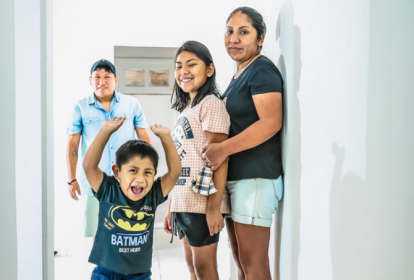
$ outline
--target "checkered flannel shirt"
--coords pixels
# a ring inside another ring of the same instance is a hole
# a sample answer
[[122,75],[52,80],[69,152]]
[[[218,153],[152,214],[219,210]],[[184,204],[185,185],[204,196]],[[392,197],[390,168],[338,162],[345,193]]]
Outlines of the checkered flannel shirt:
[[217,190],[214,185],[212,177],[213,177],[213,172],[210,167],[204,166],[203,166],[200,171],[197,177],[193,179],[193,180],[190,186],[195,193],[207,196],[213,194],[218,191]]

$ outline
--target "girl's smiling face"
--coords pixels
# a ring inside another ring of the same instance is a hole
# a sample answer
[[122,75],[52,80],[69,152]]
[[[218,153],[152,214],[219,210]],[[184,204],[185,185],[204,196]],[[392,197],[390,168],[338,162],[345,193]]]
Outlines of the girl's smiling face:
[[203,86],[207,79],[207,78],[212,76],[214,72],[214,66],[215,65],[211,64],[207,67],[204,62],[193,53],[187,51],[183,51],[177,56],[176,63],[175,76],[177,83],[183,91],[189,93],[192,99],[195,96],[199,88]]

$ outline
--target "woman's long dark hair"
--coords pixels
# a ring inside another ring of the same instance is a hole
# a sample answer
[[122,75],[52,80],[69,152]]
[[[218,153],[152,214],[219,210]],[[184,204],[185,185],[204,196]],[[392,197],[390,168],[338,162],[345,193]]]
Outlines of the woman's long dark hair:
[[[182,45],[178,50],[174,62],[176,62],[177,58],[181,52],[186,51],[190,52],[194,54],[203,61],[206,66],[208,66],[212,63],[214,64],[212,57],[207,47],[201,43],[196,41],[185,41]],[[215,80],[216,74],[216,70],[215,68],[213,75],[207,78],[206,82],[198,89],[197,93],[192,102],[191,107],[193,107],[200,103],[206,96],[210,95],[214,95],[220,98],[220,92]],[[182,112],[188,105],[190,101],[189,93],[184,92],[180,86],[178,85],[176,79],[175,82],[171,98],[172,108],[180,112]]]

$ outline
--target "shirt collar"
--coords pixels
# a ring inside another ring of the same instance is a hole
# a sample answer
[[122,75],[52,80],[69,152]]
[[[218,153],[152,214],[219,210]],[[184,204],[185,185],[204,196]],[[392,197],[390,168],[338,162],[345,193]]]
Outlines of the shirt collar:
[[120,95],[115,89],[114,93],[115,101],[119,103],[120,99]]
[[[95,101],[97,101],[94,93],[91,95],[90,95],[88,99],[89,103],[89,104],[93,104],[97,102]],[[119,103],[120,99],[120,95],[119,94],[115,89],[114,94],[115,101]]]

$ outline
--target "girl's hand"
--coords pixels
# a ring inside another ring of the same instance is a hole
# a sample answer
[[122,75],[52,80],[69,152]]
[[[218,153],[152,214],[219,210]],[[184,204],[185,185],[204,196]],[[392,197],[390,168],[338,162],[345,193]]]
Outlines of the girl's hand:
[[206,161],[208,167],[209,167],[213,170],[215,170],[225,161],[228,156],[222,147],[222,145],[218,143],[211,143],[203,148],[202,153],[203,154],[202,159]]
[[102,127],[101,129],[107,132],[112,133],[118,130],[121,125],[122,125],[126,118],[127,117],[117,117],[119,118],[114,117],[110,120],[106,120],[102,125]]
[[210,233],[210,236],[214,236],[212,235],[217,234],[223,229],[224,225],[224,219],[219,209],[218,208],[214,208],[214,210],[207,209],[206,218]]
[[156,125],[154,125],[150,127],[153,133],[160,138],[167,135],[170,135],[170,130],[167,128],[160,125],[154,124]]
[[164,221],[163,228],[166,233],[170,234],[172,233],[171,222],[171,213],[172,212],[168,211],[165,216]]

